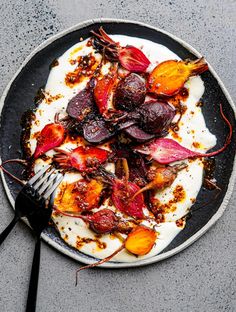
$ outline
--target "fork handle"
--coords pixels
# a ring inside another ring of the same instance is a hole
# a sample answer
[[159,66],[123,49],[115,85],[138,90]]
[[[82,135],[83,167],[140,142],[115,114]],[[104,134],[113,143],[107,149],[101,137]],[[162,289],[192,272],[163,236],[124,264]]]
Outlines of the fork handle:
[[30,280],[28,294],[26,309],[26,312],[34,312],[36,309],[37,294],[38,284],[39,273],[40,263],[40,256],[41,244],[40,235],[37,235],[37,239],[36,241],[33,259],[31,271],[31,275]]
[[16,214],[13,219],[3,232],[0,235],[0,245],[1,245],[11,231],[12,230],[19,219],[19,218]]

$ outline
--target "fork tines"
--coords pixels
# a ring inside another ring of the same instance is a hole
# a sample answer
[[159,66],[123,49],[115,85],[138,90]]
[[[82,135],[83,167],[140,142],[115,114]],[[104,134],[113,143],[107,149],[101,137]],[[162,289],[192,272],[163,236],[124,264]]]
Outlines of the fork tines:
[[32,186],[38,193],[41,196],[45,199],[48,199],[51,195],[56,189],[62,181],[64,177],[62,173],[56,171],[56,169],[49,165],[47,165],[40,170],[28,181],[28,185]]

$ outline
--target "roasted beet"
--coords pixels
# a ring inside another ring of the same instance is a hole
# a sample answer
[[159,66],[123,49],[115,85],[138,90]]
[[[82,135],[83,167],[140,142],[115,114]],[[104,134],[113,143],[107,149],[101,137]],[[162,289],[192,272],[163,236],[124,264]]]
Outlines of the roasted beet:
[[93,95],[93,91],[95,83],[95,79],[92,79],[83,90],[82,90],[69,101],[67,108],[67,112],[69,116],[78,120],[79,121],[81,121],[85,119],[85,117],[91,113],[96,111],[96,106]]
[[175,109],[167,103],[158,101],[159,102],[155,101],[151,100],[153,101],[146,102],[140,106],[137,110],[140,116],[140,119],[139,123],[140,127],[147,133],[160,135],[164,130],[168,129],[175,115]]
[[161,164],[169,164],[169,163],[189,158],[204,157],[211,157],[216,155],[224,151],[231,142],[233,128],[230,122],[224,114],[220,104],[220,109],[221,115],[225,122],[229,128],[229,133],[227,137],[223,146],[219,149],[215,151],[205,154],[190,150],[181,145],[177,142],[172,139],[166,138],[159,138],[154,140],[150,143],[137,148],[135,150],[143,154],[147,155]]
[[134,139],[138,142],[144,142],[148,141],[153,138],[155,137],[155,135],[147,133],[141,129],[136,125],[133,125],[126,129],[125,128],[125,133],[129,135],[132,139]]
[[113,181],[112,190],[113,192],[111,197],[114,204],[117,209],[126,214],[134,218],[141,219],[144,217],[143,210],[143,208],[145,208],[144,198],[142,194],[135,196],[134,200],[132,200],[132,198],[140,189],[140,188],[137,184],[123,180],[121,180],[117,179]]
[[112,62],[119,62],[123,67],[131,72],[145,72],[151,62],[148,59],[141,50],[133,46],[128,46],[124,47],[120,46],[119,42],[116,42],[109,37],[102,27],[99,27],[98,33],[91,31],[94,36],[93,44],[95,48],[101,52],[103,56]]
[[103,185],[101,182],[94,179],[91,179],[89,182],[85,180],[81,180],[71,183],[65,183],[64,181],[60,187],[60,190],[58,194],[55,198],[54,203],[55,208],[62,213],[67,214],[78,217],[82,211],[87,211],[99,207],[100,200],[103,195]]
[[97,118],[93,120],[88,120],[83,126],[83,135],[85,139],[86,140],[91,143],[95,144],[99,144],[109,139],[116,134],[114,133],[116,132],[111,131],[102,118]]
[[91,216],[89,216],[89,222],[91,229],[95,232],[99,234],[104,234],[109,233],[115,230],[118,224],[118,219],[116,216],[114,212],[109,209],[103,209],[101,210],[96,212]]
[[124,179],[118,179],[117,176],[112,173],[107,171],[101,166],[98,170],[92,173],[92,177],[97,179],[98,177],[105,184],[107,183],[111,187],[112,193],[111,198],[115,207],[122,212],[132,217],[137,219],[141,219],[144,217],[143,210],[145,206],[143,194],[138,195],[134,200],[131,200],[134,194],[138,192],[140,188],[136,183],[130,182],[128,178],[128,174],[124,174],[126,175]]
[[[128,175],[128,181],[136,183],[139,186],[143,187],[146,183],[146,178],[145,180],[148,170],[148,165],[144,162],[144,157],[137,153],[135,153],[129,145],[128,145],[120,143],[111,145],[113,153],[113,159],[115,159],[115,172],[116,176],[120,179],[126,178],[126,180]],[[128,170],[127,169],[128,166]]]
[[137,107],[138,107],[144,102],[146,93],[145,81],[139,75],[132,73],[126,77],[119,82],[115,91],[114,98],[113,102],[116,109],[128,111],[132,111]]
[[144,255],[150,252],[150,251],[153,247],[155,243],[157,236],[156,232],[152,229],[149,228],[142,225],[135,228],[133,230],[128,236],[125,242],[125,248],[130,252],[133,254],[140,256]]
[[172,60],[168,60],[158,64],[151,73],[148,80],[148,91],[160,96],[172,96],[176,94],[183,88],[184,84],[189,78],[189,77],[197,75],[202,73],[208,70],[208,66],[204,58],[201,58],[193,61],[189,60],[182,61]]
[[48,151],[55,148],[56,147],[60,146],[63,142],[65,138],[66,133],[65,129],[62,124],[58,123],[50,123],[45,126],[42,130],[37,138],[37,145],[33,156],[34,158],[35,159],[41,156]]
[[159,167],[154,169],[150,169],[147,174],[147,180],[150,182],[146,185],[136,193],[133,197],[134,198],[138,195],[145,191],[152,190],[160,190],[170,186],[173,183],[177,176],[177,173],[181,170],[185,169],[188,166],[184,163],[173,166],[163,167]]
[[66,151],[61,149],[55,148],[55,151],[58,153],[54,155],[54,161],[61,167],[59,168],[70,169],[75,169],[81,172],[90,172],[96,169],[99,165],[103,163],[107,160],[109,153],[108,151],[100,148],[96,147],[87,146],[87,147],[80,146],[70,151]]
[[[59,213],[66,216],[81,219],[88,224],[93,231],[99,234],[103,234],[110,233],[116,230],[118,226],[119,220],[113,211],[109,209],[102,209],[94,213],[90,214],[89,214],[88,210],[92,208],[88,206],[86,202],[85,203],[85,210],[84,207],[82,209],[87,213],[82,215],[80,211],[72,211],[67,208],[66,212],[61,205],[54,205],[54,210]],[[126,226],[126,232],[130,231],[130,226],[129,228],[127,223]],[[90,192],[90,196],[92,192]],[[68,204],[67,202],[67,206],[68,208]],[[71,194],[74,195],[74,193]]]
[[99,111],[101,115],[105,117],[105,118],[108,117],[108,108],[109,98],[110,98],[115,85],[116,85],[117,77],[117,71],[118,65],[119,64],[115,63],[114,67],[112,67],[109,73],[101,78],[102,79],[98,80],[96,85],[94,89],[94,98]]

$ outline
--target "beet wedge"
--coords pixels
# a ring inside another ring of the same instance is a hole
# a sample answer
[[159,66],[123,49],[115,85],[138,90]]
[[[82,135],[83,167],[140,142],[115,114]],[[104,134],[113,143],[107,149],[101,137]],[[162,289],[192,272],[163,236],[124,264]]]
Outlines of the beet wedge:
[[108,151],[100,148],[87,146],[89,147],[87,147],[80,146],[71,151],[67,151],[60,149],[56,149],[54,150],[58,153],[54,156],[54,160],[61,168],[74,169],[75,169],[81,172],[85,171],[87,172],[91,172],[107,160],[109,153]]
[[98,80],[98,81],[94,89],[94,98],[97,106],[99,110],[100,114],[102,114],[105,118],[108,112],[108,102],[111,95],[111,93],[116,83],[116,74],[112,75],[107,75],[102,78],[103,79]]
[[145,255],[150,252],[154,245],[157,237],[157,233],[153,230],[145,226],[140,225],[142,226],[138,226],[135,228],[133,230],[128,236],[125,242],[125,246],[126,250],[127,250],[133,254],[140,256]]
[[37,139],[37,145],[34,153],[33,158],[36,159],[44,154],[48,151],[57,147],[61,145],[64,141],[66,132],[64,127],[59,123],[52,123],[45,126],[40,133]]
[[94,208],[98,208],[101,197],[103,193],[103,184],[99,181],[92,179],[89,182],[83,179],[72,183],[63,183],[60,187],[60,191],[56,197],[55,196],[54,205],[59,212],[69,214],[71,216],[75,215],[84,211],[90,210]]
[[112,194],[112,200],[116,208],[122,212],[130,216],[135,218],[140,219],[144,218],[143,209],[145,206],[143,194],[141,194],[137,195],[132,201],[132,198],[136,192],[137,192],[141,189],[140,188],[137,184],[130,182],[122,180],[116,179],[113,183],[112,189],[113,193]]
[[143,52],[139,49],[133,46],[128,46],[124,47],[120,46],[119,42],[116,42],[109,37],[102,27],[99,27],[98,33],[91,31],[94,37],[94,44],[95,48],[100,50],[105,57],[110,61],[114,62],[118,62],[126,69],[131,72],[145,72],[149,66],[150,62]]
[[69,102],[66,111],[70,117],[74,118],[79,121],[83,121],[89,114],[96,112],[96,106],[94,101],[93,92],[95,86],[96,80],[97,79],[92,78],[87,84],[85,88],[78,92]]
[[133,46],[127,46],[119,50],[119,60],[121,64],[123,67],[131,72],[145,72],[148,67],[150,64],[150,62],[143,52],[139,49]]
[[171,60],[165,61],[157,65],[151,73],[148,80],[148,91],[157,95],[162,96],[172,96],[178,93],[183,87],[185,82],[192,76],[198,75],[202,73],[207,70],[208,70],[208,66],[203,57],[194,61],[183,61]]
[[152,159],[156,160],[158,163],[163,164],[169,164],[173,162],[190,158],[203,157],[211,157],[216,155],[223,151],[227,146],[229,143],[225,144],[223,147],[216,151],[209,153],[200,153],[193,151],[190,150],[182,146],[174,140],[166,138],[161,138],[153,141],[152,142],[147,149],[145,148],[144,150],[137,148],[136,151],[137,151],[144,154],[150,155]]

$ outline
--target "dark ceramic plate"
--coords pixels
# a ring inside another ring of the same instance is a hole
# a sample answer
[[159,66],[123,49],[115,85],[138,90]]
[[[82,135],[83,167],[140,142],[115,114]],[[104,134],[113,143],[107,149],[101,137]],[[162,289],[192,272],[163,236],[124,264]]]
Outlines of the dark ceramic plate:
[[[0,103],[2,110],[1,118],[0,141],[1,154],[2,160],[20,157],[20,135],[21,131],[20,120],[24,111],[33,107],[33,100],[37,90],[46,83],[49,72],[49,65],[56,58],[63,54],[66,50],[79,41],[79,37],[88,38],[90,30],[103,26],[109,34],[121,34],[140,37],[162,44],[174,52],[182,59],[190,58],[194,59],[201,56],[198,52],[186,43],[170,34],[147,25],[131,21],[102,19],[84,22],[51,38],[38,47],[26,60],[5,90]],[[222,190],[217,199],[213,200],[214,192],[202,188],[198,196],[197,201],[193,208],[194,209],[209,201],[209,204],[202,209],[196,210],[188,221],[184,230],[173,240],[169,246],[158,255],[151,258],[131,263],[120,263],[110,262],[102,266],[117,268],[143,265],[159,261],[175,254],[187,247],[207,231],[223,213],[229,200],[233,187],[235,175],[235,168],[234,159],[236,147],[235,120],[235,107],[227,91],[211,66],[210,70],[202,75],[205,85],[205,92],[202,99],[204,103],[203,112],[207,125],[211,132],[217,136],[217,147],[222,146],[229,130],[220,117],[219,110],[219,103],[222,103],[224,111],[234,128],[232,142],[225,152],[216,157],[215,179]],[[48,228],[43,234],[43,239],[60,251],[75,259],[85,263],[93,263],[95,259],[69,247],[61,240],[54,228]],[[6,177],[2,178],[8,196],[13,206],[19,188]],[[20,169],[11,167],[12,172],[19,175]]]

